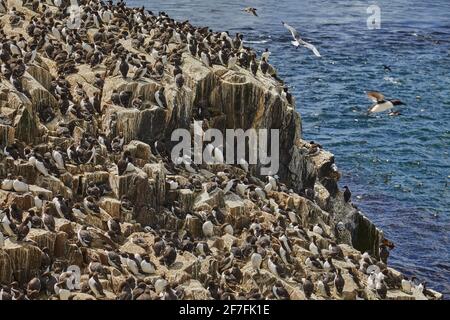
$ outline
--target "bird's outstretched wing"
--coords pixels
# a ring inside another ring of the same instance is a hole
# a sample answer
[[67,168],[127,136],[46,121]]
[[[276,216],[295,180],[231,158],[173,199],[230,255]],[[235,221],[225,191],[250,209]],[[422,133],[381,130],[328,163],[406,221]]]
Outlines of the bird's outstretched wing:
[[291,26],[284,22],[282,22],[284,27],[289,30],[291,34],[295,41],[300,42],[299,40],[301,40],[300,37],[300,36],[297,30]]
[[312,50],[315,55],[315,56],[320,57],[321,57],[320,53],[319,52],[315,46],[309,43],[302,41],[304,43],[301,43],[303,46],[311,50]]
[[375,91],[368,91],[367,94],[368,98],[374,102],[381,102],[385,100],[384,95],[382,93]]

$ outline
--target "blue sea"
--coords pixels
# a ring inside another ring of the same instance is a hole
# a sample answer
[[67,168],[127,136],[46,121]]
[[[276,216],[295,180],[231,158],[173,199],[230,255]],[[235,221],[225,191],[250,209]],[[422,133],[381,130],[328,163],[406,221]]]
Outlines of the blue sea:
[[[343,175],[340,185],[349,184],[353,194],[353,201],[384,231],[387,238],[395,242],[396,247],[391,253],[390,264],[410,276],[414,275],[449,297],[450,291],[450,68],[450,0],[423,1],[411,0],[358,1],[292,0],[283,1],[267,0],[240,1],[196,0],[134,0],[127,3],[133,6],[144,6],[155,12],[164,11],[177,20],[190,20],[194,25],[209,26],[215,31],[243,32],[248,45],[260,52],[266,48],[272,52],[270,63],[276,67],[280,77],[286,81],[295,96],[297,108],[303,119],[303,139],[316,141],[335,154],[337,164]],[[387,98],[398,98],[407,104],[398,110],[403,114],[394,118],[384,114],[368,117],[365,112],[371,103],[364,94],[370,90],[382,91]],[[302,48],[297,49],[290,45],[291,35],[281,24],[282,20],[295,27],[305,39],[317,46],[323,58],[316,58],[309,50]],[[367,8],[374,4],[380,7],[380,29],[369,29]],[[257,7],[259,17],[255,17],[240,10],[247,6]],[[389,66],[392,72],[386,71],[383,65]]]

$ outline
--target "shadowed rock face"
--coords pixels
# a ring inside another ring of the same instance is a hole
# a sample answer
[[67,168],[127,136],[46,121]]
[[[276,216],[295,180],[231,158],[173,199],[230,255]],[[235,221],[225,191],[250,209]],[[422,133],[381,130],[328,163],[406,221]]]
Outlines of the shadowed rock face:
[[[21,193],[0,189],[0,206],[3,210],[15,202],[22,210],[35,209],[34,197],[40,193],[48,202],[45,207],[55,218],[55,232],[33,227],[24,242],[12,237],[6,240],[4,248],[0,248],[0,283],[8,284],[14,281],[24,284],[42,271],[42,249],[48,248],[50,257],[62,266],[75,265],[83,271],[81,279],[86,285],[89,263],[95,259],[101,262],[112,276],[102,282],[109,300],[120,294],[119,285],[132,273],[109,266],[104,249],[133,254],[148,254],[157,270],[154,275],[136,277],[151,282],[164,275],[169,282],[177,282],[183,288],[186,299],[210,299],[211,295],[206,282],[214,280],[224,258],[222,253],[230,251],[233,244],[244,245],[252,220],[258,218],[267,230],[274,230],[280,216],[276,211],[281,208],[292,213],[305,233],[301,238],[294,230],[283,230],[293,241],[293,280],[283,279],[271,272],[265,259],[260,274],[256,274],[250,261],[244,259],[238,262],[244,276],[239,290],[248,292],[256,286],[263,296],[269,296],[276,281],[281,281],[292,299],[306,299],[298,283],[307,272],[318,279],[319,273],[305,266],[306,259],[312,256],[309,246],[312,235],[317,236],[317,248],[327,256],[331,241],[337,242],[346,255],[351,254],[359,260],[362,251],[368,251],[378,259],[378,247],[383,234],[350,203],[344,203],[342,193],[338,187],[339,173],[335,167],[333,154],[320,148],[318,152],[312,153],[313,145],[301,139],[301,119],[294,106],[281,96],[282,85],[272,77],[258,72],[256,76],[237,65],[233,70],[215,64],[211,69],[185,51],[182,55],[185,86],[177,89],[172,76],[172,66],[168,64],[161,80],[147,78],[136,81],[116,75],[106,76],[102,92],[101,115],[94,115],[89,121],[62,114],[51,88],[53,80],[58,77],[58,65],[40,50],[33,65],[28,66],[22,84],[30,97],[15,90],[8,81],[0,82],[0,103],[2,118],[0,122],[0,141],[3,147],[17,143],[23,147],[28,146],[43,155],[59,145],[64,153],[71,144],[80,144],[85,134],[97,137],[98,130],[114,138],[121,133],[124,139],[123,151],[128,151],[134,160],[135,171],[118,176],[117,165],[122,153],[109,153],[104,146],[97,145],[95,160],[91,163],[77,164],[66,160],[65,170],[45,176],[24,158],[15,160],[2,154],[0,158],[0,177],[21,175],[30,186],[29,192]],[[223,185],[231,179],[223,174],[226,170],[234,179],[248,177],[256,186],[265,187],[265,177],[259,175],[260,163],[252,168],[249,176],[239,167],[219,164],[199,166],[195,175],[151,152],[155,141],[164,142],[170,151],[172,132],[179,127],[193,130],[193,120],[206,119],[206,128],[216,128],[225,133],[226,129],[280,129],[280,181],[287,189],[267,192],[271,200],[254,199],[255,194],[240,194],[235,190],[225,193]],[[194,250],[178,250],[176,261],[168,267],[154,251],[155,233],[162,229],[167,230],[166,237],[190,235],[194,240],[206,242],[213,254],[202,260]],[[59,217],[57,207],[50,201],[59,193],[71,206],[82,203],[87,195],[90,183],[106,186],[108,190],[97,201],[99,208],[96,214],[86,212],[84,217],[68,220]],[[92,69],[89,64],[77,64],[78,72],[65,76],[73,90],[79,82],[89,97],[100,90],[93,85],[96,74],[108,71],[104,63]],[[336,261],[346,282],[342,296],[332,292],[331,298],[355,299],[360,290],[346,270],[352,267],[348,261]],[[131,91],[131,100],[141,95],[145,107],[141,109],[123,107],[112,103],[113,90]],[[225,223],[213,226],[213,237],[205,237],[202,227],[206,216],[214,210],[223,210]],[[15,0],[11,0],[26,17],[23,27],[12,28],[7,24],[5,29],[12,34],[24,34],[33,13]],[[117,42],[131,52],[144,56],[148,62],[155,63],[151,55],[132,46],[132,40],[117,37]],[[77,238],[77,232],[86,225],[93,238],[89,247],[82,246]],[[108,221],[112,218],[119,219],[121,232],[114,240],[108,233]],[[158,108],[154,94],[164,85],[168,109]],[[48,106],[55,112],[55,118],[47,123],[41,122],[38,113]],[[58,122],[67,123],[70,133],[67,137],[58,132]],[[73,299],[96,299],[91,293],[75,292]],[[321,236],[311,231],[314,225],[320,225],[325,234]],[[91,40],[97,30],[92,24],[85,38]],[[401,292],[389,291],[391,298],[401,297]],[[339,221],[345,225],[344,230],[336,230]],[[373,293],[363,293],[364,298],[375,298]],[[275,255],[277,244],[267,250]],[[232,227],[233,232],[225,231],[226,224]],[[305,189],[314,194],[309,200]],[[114,114],[117,124],[111,125]],[[317,293],[314,298],[324,299]],[[178,187],[171,188],[175,181]]]

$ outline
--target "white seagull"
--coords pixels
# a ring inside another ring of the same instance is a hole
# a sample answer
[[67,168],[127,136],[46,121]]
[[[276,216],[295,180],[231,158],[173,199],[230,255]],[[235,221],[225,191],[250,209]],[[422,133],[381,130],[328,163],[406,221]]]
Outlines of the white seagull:
[[299,34],[298,31],[286,23],[284,22],[282,22],[283,26],[291,32],[292,36],[294,39],[295,40],[290,42],[296,47],[302,46],[309,49],[313,51],[313,52],[317,57],[321,57],[320,53],[319,52],[315,46],[301,39]]

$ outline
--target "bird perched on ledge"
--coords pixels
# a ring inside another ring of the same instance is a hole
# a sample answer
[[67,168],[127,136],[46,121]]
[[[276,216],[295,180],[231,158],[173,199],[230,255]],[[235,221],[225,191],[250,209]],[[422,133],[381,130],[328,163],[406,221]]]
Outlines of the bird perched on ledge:
[[344,200],[347,204],[350,200],[351,196],[351,192],[348,187],[349,186],[344,186],[345,191],[344,192]]

